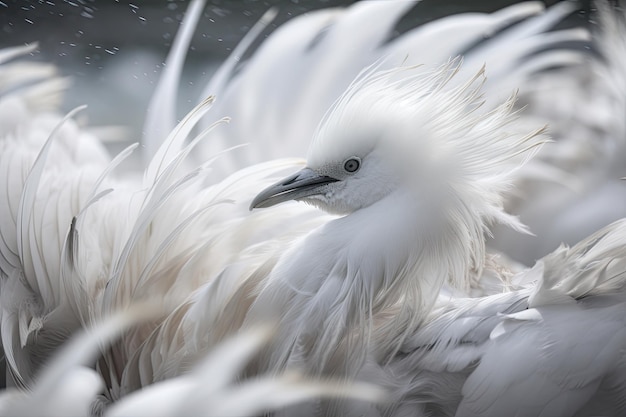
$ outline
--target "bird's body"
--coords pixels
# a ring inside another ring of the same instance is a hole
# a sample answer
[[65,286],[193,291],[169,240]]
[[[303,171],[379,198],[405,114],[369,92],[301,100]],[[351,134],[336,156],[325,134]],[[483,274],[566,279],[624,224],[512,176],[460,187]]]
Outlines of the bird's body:
[[[6,196],[0,223],[2,342],[12,375],[20,386],[37,387],[36,373],[74,329],[89,328],[141,302],[159,305],[159,311],[123,334],[94,364],[96,371],[69,375],[102,378],[105,389],[95,408],[106,414],[109,401],[120,402],[113,415],[139,409],[142,401],[163,401],[165,410],[200,411],[202,404],[222,410],[212,395],[204,402],[193,391],[207,384],[213,396],[227,377],[210,384],[215,367],[199,365],[206,354],[233,335],[247,333],[270,321],[275,334],[246,367],[244,376],[279,375],[298,369],[306,378],[365,381],[385,388],[388,401],[314,400],[299,408],[286,408],[285,415],[457,416],[545,415],[576,416],[625,414],[626,368],[626,291],[625,222],[615,222],[570,249],[564,247],[543,258],[534,268],[512,276],[488,254],[486,236],[495,222],[524,233],[525,227],[502,207],[520,171],[545,140],[543,125],[517,116],[514,93],[506,100],[486,78],[478,57],[469,54],[465,62],[447,57],[439,65],[387,67],[393,59],[365,68],[326,112],[314,133],[304,169],[300,160],[246,161],[224,157],[233,172],[225,171],[216,152],[195,165],[189,155],[224,126],[217,124],[195,136],[190,133],[213,102],[210,97],[189,113],[160,145],[139,177],[115,178],[115,167],[133,148],[110,160],[94,138],[71,146],[60,117],[36,142],[20,138],[20,122],[0,137],[1,194]],[[536,4],[528,4],[493,15],[450,21],[438,29],[463,27],[478,35],[536,11]],[[512,29],[513,40],[541,33],[570,8],[561,7]],[[363,18],[387,9],[389,19],[407,6],[380,4],[357,6]],[[265,208],[296,198],[322,210],[295,203]],[[268,187],[270,180],[300,168],[298,172]],[[521,51],[533,50],[540,43],[533,38]],[[503,77],[508,64],[496,68],[495,78]],[[473,288],[483,288],[478,297],[468,297]],[[233,83],[253,81],[245,73]],[[36,123],[27,113],[22,124]],[[235,366],[226,373],[230,376],[244,366]],[[403,49],[400,37],[392,48]],[[311,90],[304,98],[317,101]],[[180,405],[183,392],[190,403]]]

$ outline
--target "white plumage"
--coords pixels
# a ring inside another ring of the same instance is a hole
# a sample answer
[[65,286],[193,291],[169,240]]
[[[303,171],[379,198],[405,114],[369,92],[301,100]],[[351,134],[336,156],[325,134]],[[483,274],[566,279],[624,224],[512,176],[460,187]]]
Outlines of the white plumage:
[[[212,96],[193,109],[155,150],[141,177],[117,178],[114,170],[135,146],[111,160],[97,140],[70,121],[49,113],[62,85],[45,66],[0,67],[0,74],[21,74],[0,99],[0,107],[14,112],[0,136],[0,195],[4,196],[0,223],[2,342],[13,381],[33,392],[6,391],[0,398],[2,414],[84,415],[88,411],[110,415],[253,414],[284,406],[283,415],[350,415],[567,416],[616,415],[626,414],[626,273],[624,221],[615,222],[570,248],[562,247],[540,260],[533,268],[513,275],[507,261],[489,256],[485,240],[495,222],[524,233],[525,227],[503,209],[506,195],[520,179],[546,172],[550,156],[539,165],[525,164],[546,140],[542,121],[516,111],[512,87],[551,65],[577,66],[585,52],[558,49],[561,42],[588,39],[582,31],[545,32],[573,9],[565,2],[543,14],[537,3],[524,3],[490,15],[457,16],[410,31],[377,51],[371,47],[406,8],[406,3],[363,3],[345,11],[324,11],[303,18],[273,35],[239,74],[229,80],[233,62],[227,62],[210,87],[227,98],[212,109]],[[282,96],[257,105],[269,66],[281,54],[304,68],[309,61],[319,63],[287,114],[278,117]],[[350,27],[370,21],[371,35],[357,49],[351,47]],[[71,334],[80,329],[95,329],[95,335],[79,339],[55,360],[51,356]],[[172,103],[177,62],[153,103]],[[475,47],[468,37],[476,40],[517,20],[523,21]],[[301,152],[311,139],[305,168],[300,159],[264,160]],[[607,33],[620,33],[620,21],[604,9]],[[253,139],[245,154],[224,150],[243,139]],[[510,73],[520,58],[544,48],[550,49]],[[193,130],[207,112],[217,121],[198,133]],[[445,33],[448,44],[426,50],[423,46]],[[153,109],[153,120],[166,121],[172,110]],[[298,138],[277,153],[271,141]],[[354,50],[358,59],[342,61],[338,50]],[[30,51],[28,47],[2,53],[5,60]],[[292,203],[261,209],[296,198],[323,210]],[[171,55],[177,58],[187,46],[180,40]],[[201,2],[192,3],[191,23],[201,10]],[[378,385],[386,394],[381,402],[378,390],[351,381]],[[336,23],[321,36],[317,31],[331,19]],[[270,180],[301,168],[269,188]],[[492,71],[490,58],[505,52]],[[377,59],[349,84],[356,71]],[[72,357],[73,349],[85,350],[85,356]],[[230,109],[235,120],[219,119]],[[153,141],[162,141],[153,122]],[[335,59],[321,58],[328,47]],[[463,59],[453,57],[471,46]],[[427,66],[411,65],[425,58]]]
[[[625,98],[624,61],[626,48],[625,23],[623,10],[613,8],[606,2],[598,2],[595,17],[602,23],[591,27],[593,35],[588,47],[595,54],[568,66],[537,74],[525,83],[526,94],[520,99],[528,106],[524,118],[544,120],[549,124],[550,134],[554,141],[542,150],[528,175],[523,175],[516,194],[508,203],[508,209],[515,213],[536,233],[537,237],[511,235],[507,230],[496,230],[496,243],[500,249],[528,265],[553,250],[562,242],[573,244],[598,229],[624,216],[626,212],[626,183],[620,179],[625,171],[623,162],[625,130],[623,114],[626,108]],[[536,175],[548,167],[547,175]]]

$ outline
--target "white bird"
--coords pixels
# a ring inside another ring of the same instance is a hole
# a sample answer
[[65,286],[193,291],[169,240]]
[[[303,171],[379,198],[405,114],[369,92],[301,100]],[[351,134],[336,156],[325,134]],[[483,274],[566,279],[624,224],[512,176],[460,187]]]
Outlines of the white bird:
[[[509,185],[513,173],[542,140],[538,130],[521,136],[514,127],[513,99],[490,112],[480,107],[480,74],[460,85],[450,84],[457,70],[454,62],[434,72],[412,68],[367,72],[357,79],[321,122],[308,157],[308,167],[260,193],[251,205],[260,208],[296,197],[343,216],[328,222],[293,242],[277,259],[264,262],[235,261],[160,324],[132,356],[122,373],[120,394],[155,380],[174,376],[209,346],[233,330],[273,318],[279,322],[276,336],[249,368],[247,373],[302,368],[308,375],[362,378],[385,386],[393,399],[389,405],[367,407],[350,402],[312,403],[309,408],[290,409],[288,413],[331,415],[430,415],[501,415],[504,410],[518,409],[518,415],[535,415],[545,408],[547,415],[591,415],[595,412],[621,411],[625,378],[624,368],[624,260],[617,255],[624,249],[622,222],[600,232],[571,251],[563,249],[544,260],[541,265],[518,278],[519,290],[489,297],[468,299],[439,293],[446,284],[464,290],[483,273],[486,263],[484,231],[495,220],[521,229],[518,222],[502,211],[502,193]],[[504,356],[517,349],[534,351],[508,367]],[[580,356],[567,357],[573,347],[598,366],[580,369]],[[593,322],[595,334],[581,339],[580,332]],[[546,377],[528,371],[545,367],[554,370]],[[596,357],[594,350],[605,346],[608,352]],[[578,317],[574,325],[567,325],[569,316]],[[382,108],[395,110],[382,118]],[[554,326],[561,328],[559,332],[547,331]],[[554,381],[549,378],[564,373]]]
[[[611,225],[571,250],[561,248],[518,279],[522,290],[482,298],[464,299],[443,295],[433,311],[431,306],[444,282],[467,288],[473,274],[481,274],[485,264],[484,229],[495,220],[520,228],[501,208],[501,192],[523,156],[539,143],[535,131],[524,137],[512,134],[511,101],[486,114],[479,111],[478,91],[471,83],[446,91],[447,68],[429,80],[421,74],[398,81],[396,71],[371,74],[355,82],[322,122],[308,155],[308,168],[261,193],[252,205],[265,206],[291,198],[303,199],[330,211],[349,214],[325,225],[302,240],[273,271],[256,301],[260,311],[276,305],[286,340],[277,340],[268,355],[270,367],[287,363],[300,364],[313,372],[348,372],[372,376],[372,360],[383,368],[375,380],[388,382],[399,394],[383,414],[418,415],[500,416],[516,410],[516,415],[621,415],[625,410],[626,286],[624,222]],[[518,351],[515,362],[506,358]]]
[[[308,376],[365,380],[385,387],[390,401],[372,405],[351,401],[311,402],[308,407],[287,410],[286,414],[349,415],[502,415],[514,409],[518,415],[618,415],[624,412],[625,362],[624,224],[617,222],[569,250],[562,248],[513,280],[516,290],[478,298],[461,297],[488,272],[498,277],[504,273],[486,254],[485,235],[495,221],[523,231],[523,226],[503,210],[504,195],[517,172],[543,141],[542,129],[531,129],[513,113],[514,98],[489,107],[484,104],[484,72],[462,73],[459,60],[453,60],[437,68],[406,66],[389,70],[372,67],[360,74],[324,117],[315,134],[304,169],[253,197],[273,177],[302,163],[292,160],[253,165],[224,178],[210,171],[212,161],[190,167],[187,157],[209,131],[184,141],[212,101],[208,98],[186,117],[157,150],[141,181],[115,179],[113,169],[128,152],[108,161],[97,141],[85,141],[84,159],[61,151],[70,138],[55,134],[44,144],[41,138],[24,146],[11,133],[2,136],[0,193],[8,197],[2,208],[2,341],[12,372],[21,385],[32,386],[37,367],[73,328],[88,327],[145,299],[160,302],[163,315],[124,334],[97,362],[96,371],[105,380],[105,398],[140,407],[131,392],[171,377],[193,388],[206,379],[187,372],[230,335],[269,319],[278,322],[275,336],[246,369],[247,376],[298,368]],[[265,207],[289,199],[302,199],[332,214],[299,205],[284,205],[248,213],[248,206]],[[164,405],[178,400],[156,385],[143,401],[163,395]]]
[[[431,73],[413,69],[364,72],[352,85],[327,114],[313,140],[304,170],[262,193],[252,203],[252,207],[262,207],[292,198],[302,199],[329,212],[346,216],[330,222],[310,234],[282,258],[273,271],[251,310],[253,317],[273,305],[280,312],[281,328],[286,330],[288,349],[309,348],[314,353],[309,365],[317,372],[324,369],[333,352],[345,343],[342,333],[364,332],[355,341],[368,345],[371,331],[384,357],[397,350],[399,341],[420,325],[444,283],[467,292],[472,281],[479,279],[485,266],[484,232],[487,224],[501,222],[521,230],[522,226],[501,210],[501,191],[507,187],[507,178],[529,151],[537,147],[540,130],[524,135],[510,133],[512,99],[490,112],[483,111],[480,93],[482,72],[459,86],[452,86],[459,65],[453,62]],[[381,315],[391,308],[400,310],[396,323],[382,335],[364,317]],[[275,347],[272,352],[279,364],[294,354]],[[302,339],[316,341],[312,349]]]

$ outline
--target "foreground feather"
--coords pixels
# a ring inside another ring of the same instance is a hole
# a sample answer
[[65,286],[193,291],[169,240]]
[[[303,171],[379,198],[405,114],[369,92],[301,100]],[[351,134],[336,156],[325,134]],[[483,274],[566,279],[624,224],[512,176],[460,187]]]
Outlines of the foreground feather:
[[[82,130],[59,116],[45,134],[20,136],[25,127],[39,127],[28,108],[29,84],[7,97],[23,104],[24,118],[0,137],[1,194],[6,196],[0,223],[2,343],[15,382],[54,404],[81,380],[90,381],[74,413],[82,413],[102,382],[104,393],[92,406],[96,412],[110,415],[188,413],[256,413],[307,398],[309,403],[281,410],[284,415],[421,415],[502,416],[515,409],[518,415],[619,415],[626,412],[626,325],[623,313],[626,302],[626,226],[620,220],[569,249],[564,246],[482,297],[466,297],[489,276],[505,282],[509,272],[487,253],[485,238],[494,222],[524,232],[524,226],[504,211],[504,193],[512,187],[517,173],[545,141],[542,124],[531,128],[514,111],[515,95],[503,100],[487,86],[484,68],[454,58],[437,67],[403,66],[386,70],[382,62],[363,70],[320,120],[304,168],[301,160],[279,160],[251,165],[228,174],[214,166],[221,156],[215,153],[196,166],[188,157],[204,139],[214,136],[228,119],[221,119],[195,136],[191,132],[213,104],[210,96],[187,115],[155,151],[140,180],[115,178],[115,168],[135,147],[110,160],[95,138],[71,142]],[[70,362],[57,396],[45,377],[36,377],[56,349],[74,330],[92,328],[147,301],[159,304],[159,312],[124,332],[87,370]],[[379,397],[377,393],[347,381],[373,382],[386,390],[386,402],[365,402]],[[24,393],[5,401],[7,413],[26,413]],[[240,370],[243,378],[277,377],[232,387],[227,385]],[[268,342],[254,354],[267,334],[258,327],[269,322],[277,328]],[[305,377],[293,390],[284,390],[295,370]],[[305,201],[323,211],[301,204],[281,204],[293,199]],[[321,400],[329,391],[346,398]],[[288,170],[292,174],[273,185],[269,185]]]

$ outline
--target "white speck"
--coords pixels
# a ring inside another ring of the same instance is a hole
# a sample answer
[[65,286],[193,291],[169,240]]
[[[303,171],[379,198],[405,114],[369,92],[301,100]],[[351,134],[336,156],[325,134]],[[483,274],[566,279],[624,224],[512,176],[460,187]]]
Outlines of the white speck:
[[32,21],[28,19],[24,19],[27,23],[32,24],[33,24],[33,21]]

